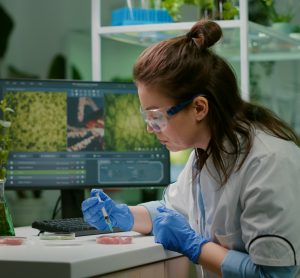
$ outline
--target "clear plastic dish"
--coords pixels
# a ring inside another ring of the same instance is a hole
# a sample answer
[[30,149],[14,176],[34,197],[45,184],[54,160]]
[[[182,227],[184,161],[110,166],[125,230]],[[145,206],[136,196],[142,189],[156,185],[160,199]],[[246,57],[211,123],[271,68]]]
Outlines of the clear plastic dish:
[[75,239],[75,233],[41,233],[39,236],[40,239],[43,240],[71,240]]

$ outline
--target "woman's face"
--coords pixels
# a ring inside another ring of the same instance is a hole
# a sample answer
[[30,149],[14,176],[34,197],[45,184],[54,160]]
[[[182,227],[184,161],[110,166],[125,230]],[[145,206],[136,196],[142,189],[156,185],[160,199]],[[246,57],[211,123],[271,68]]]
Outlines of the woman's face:
[[158,140],[170,150],[174,152],[190,148],[199,148],[206,149],[210,139],[210,134],[209,129],[206,123],[206,117],[208,110],[208,105],[207,101],[204,97],[200,96],[197,97],[183,109],[169,117],[165,111],[176,104],[174,100],[166,96],[156,88],[146,86],[142,83],[137,83],[138,92],[142,110],[145,111],[145,117],[150,119],[155,118],[156,114],[151,110],[159,109],[161,117],[159,123],[163,122],[162,129],[156,128],[155,124],[151,126],[151,119],[147,125],[147,132],[155,134]]

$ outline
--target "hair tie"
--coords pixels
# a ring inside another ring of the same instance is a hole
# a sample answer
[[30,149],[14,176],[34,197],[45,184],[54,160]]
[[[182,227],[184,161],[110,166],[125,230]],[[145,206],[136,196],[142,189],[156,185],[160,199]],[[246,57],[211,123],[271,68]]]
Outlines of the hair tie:
[[192,38],[192,40],[195,44],[197,47],[197,48],[201,49],[201,45],[199,43],[197,38]]
[[190,32],[189,31],[186,35],[186,38],[188,42],[193,41],[193,42],[196,46],[200,50],[205,48],[204,42],[205,42],[204,36],[202,35],[197,36],[199,37],[194,37],[192,33]]
[[204,50],[208,47],[204,36],[205,35],[201,34],[197,37],[196,38],[192,38],[193,41],[200,50]]

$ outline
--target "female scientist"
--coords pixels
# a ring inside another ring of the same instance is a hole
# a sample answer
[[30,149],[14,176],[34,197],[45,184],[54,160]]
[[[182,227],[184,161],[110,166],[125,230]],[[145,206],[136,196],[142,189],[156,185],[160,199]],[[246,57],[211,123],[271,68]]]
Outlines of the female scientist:
[[[211,48],[223,35],[220,26],[212,21],[198,21],[186,35],[162,41],[146,49],[139,57],[134,67],[134,77],[138,90],[141,106],[141,112],[147,124],[147,131],[155,134],[158,140],[172,152],[190,148],[194,149],[185,167],[175,183],[170,185],[165,192],[163,201],[156,201],[130,207],[124,204],[116,204],[100,190],[92,190],[91,197],[81,204],[85,220],[99,229],[108,229],[100,210],[104,206],[110,216],[113,226],[146,234],[153,232],[156,241],[166,248],[183,254],[196,264],[203,277],[300,277],[300,217],[300,154],[298,138],[288,126],[267,109],[241,100],[234,72],[225,60],[213,52]],[[96,196],[99,192],[104,202],[99,203]]]

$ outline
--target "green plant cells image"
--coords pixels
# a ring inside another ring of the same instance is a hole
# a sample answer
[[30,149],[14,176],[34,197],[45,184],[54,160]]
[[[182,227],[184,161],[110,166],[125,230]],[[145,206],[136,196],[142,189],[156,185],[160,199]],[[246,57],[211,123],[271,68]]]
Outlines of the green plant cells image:
[[5,93],[4,98],[6,99],[7,103],[15,112],[12,117],[11,135],[12,141],[12,150],[19,152],[50,152],[65,151],[67,147],[67,118],[66,114],[67,104],[67,96],[65,92],[38,92],[11,92]]
[[104,95],[105,107],[104,115],[105,127],[105,132],[104,136],[105,146],[105,150],[122,151],[131,151],[150,150],[154,148],[161,148],[162,146],[153,134],[149,134],[146,129],[146,126],[139,112],[139,100],[137,95],[131,94],[108,94],[110,93]]

